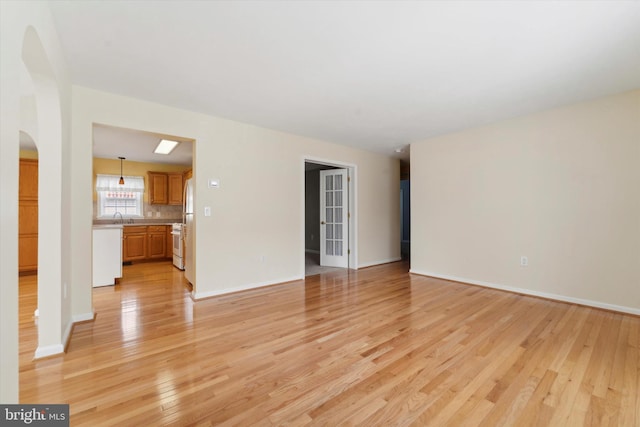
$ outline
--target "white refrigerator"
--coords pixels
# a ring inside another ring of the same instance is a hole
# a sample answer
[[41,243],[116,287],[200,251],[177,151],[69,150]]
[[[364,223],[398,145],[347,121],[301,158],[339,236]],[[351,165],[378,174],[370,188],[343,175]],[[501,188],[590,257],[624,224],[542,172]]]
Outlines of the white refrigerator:
[[183,209],[183,236],[184,240],[183,244],[184,256],[184,274],[186,279],[193,285],[195,285],[194,256],[194,196],[193,179],[187,179],[184,186]]

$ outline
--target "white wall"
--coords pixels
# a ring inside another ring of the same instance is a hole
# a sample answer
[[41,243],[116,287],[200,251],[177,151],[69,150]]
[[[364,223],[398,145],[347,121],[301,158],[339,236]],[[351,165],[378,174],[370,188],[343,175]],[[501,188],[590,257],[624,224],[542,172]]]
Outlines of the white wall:
[[[411,146],[412,252],[412,272],[491,286],[506,287],[531,293],[640,314],[640,90],[556,109],[502,122],[489,126],[434,138]],[[521,267],[519,258],[528,256],[529,266]]]
[[[0,248],[0,347],[2,351],[0,375],[0,402],[13,403],[18,401],[18,335],[17,209],[19,133],[21,124],[29,120],[21,115],[21,96],[33,97],[36,112],[37,131],[31,130],[39,148],[39,175],[49,179],[40,179],[39,207],[48,214],[39,219],[39,300],[51,302],[45,307],[40,307],[38,350],[61,349],[64,341],[64,331],[68,331],[71,324],[70,295],[62,292],[63,284],[69,281],[69,258],[70,246],[62,243],[61,235],[68,231],[70,222],[63,220],[68,197],[69,178],[63,172],[68,156],[68,134],[70,86],[66,68],[48,6],[41,2],[0,2],[1,54],[1,145],[0,188],[2,192],[2,214]],[[23,93],[24,88],[30,88],[33,92]],[[28,84],[18,84],[29,80]]]
[[[194,146],[194,177],[196,185],[196,298],[256,286],[304,277],[304,169],[303,160],[307,156],[357,165],[358,225],[358,265],[370,265],[399,259],[399,162],[386,156],[254,126],[80,87],[73,87],[73,133],[72,138],[77,201],[73,203],[80,217],[73,219],[75,239],[89,245],[91,229],[91,124],[98,123],[196,139]],[[77,281],[89,280],[90,254],[79,252],[73,254]],[[208,189],[207,182],[211,177],[221,180],[220,189]],[[204,206],[212,207],[212,217],[203,217]],[[90,290],[83,299],[90,300]]]

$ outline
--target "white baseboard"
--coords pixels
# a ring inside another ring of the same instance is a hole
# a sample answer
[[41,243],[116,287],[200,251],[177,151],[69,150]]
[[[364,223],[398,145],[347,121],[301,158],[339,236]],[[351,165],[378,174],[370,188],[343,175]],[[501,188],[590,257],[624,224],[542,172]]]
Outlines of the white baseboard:
[[84,313],[72,316],[72,321],[68,323],[62,337],[62,343],[37,348],[34,355],[34,359],[42,358],[64,353],[65,348],[65,344],[69,341],[72,330],[75,323],[91,320],[94,320],[95,314],[93,311],[89,313]]
[[321,254],[319,250],[305,249],[305,253]]
[[597,308],[636,315],[640,315],[640,308],[635,308],[605,303],[597,301],[578,298],[526,289],[496,284],[488,282],[475,280],[453,276],[421,271],[413,269],[410,269],[409,273],[464,283],[516,293],[544,298],[558,301],[572,303]]
[[375,261],[374,262],[360,263],[357,268],[358,269],[369,267],[377,265],[385,264],[400,261],[403,259],[400,257],[396,257],[398,258],[393,258]]
[[71,321],[67,324],[67,326],[63,334],[62,340],[63,348],[63,353],[70,339],[70,337],[73,327],[74,323],[75,322]]
[[196,301],[203,299],[222,295],[247,290],[278,284],[300,280],[304,280],[304,276],[296,276],[296,277],[277,279],[277,280],[262,282],[251,284],[238,286],[238,287],[216,290],[205,292],[200,292],[192,291],[191,294],[192,299]]
[[47,346],[39,346],[36,350],[34,355],[34,359],[38,359],[59,354],[64,353],[64,347],[61,343]]
[[94,320],[95,316],[95,313],[96,312],[92,311],[88,313],[84,313],[73,315],[72,318],[73,323],[77,323],[87,321]]

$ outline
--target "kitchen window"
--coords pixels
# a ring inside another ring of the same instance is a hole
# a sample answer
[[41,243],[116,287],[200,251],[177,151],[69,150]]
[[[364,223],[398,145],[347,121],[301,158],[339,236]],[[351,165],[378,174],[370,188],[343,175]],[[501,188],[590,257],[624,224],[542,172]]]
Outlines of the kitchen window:
[[98,218],[104,219],[109,218],[114,218],[120,213],[123,218],[143,218],[143,212],[144,178],[139,176],[124,176],[124,184],[120,186],[119,181],[120,177],[115,175],[109,175],[97,174],[96,187],[98,207]]

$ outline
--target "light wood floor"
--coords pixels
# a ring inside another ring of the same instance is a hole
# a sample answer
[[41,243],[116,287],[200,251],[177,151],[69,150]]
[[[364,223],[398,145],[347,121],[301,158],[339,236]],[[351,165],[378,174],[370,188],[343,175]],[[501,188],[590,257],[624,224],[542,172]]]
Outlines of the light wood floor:
[[32,362],[36,334],[32,316],[35,305],[34,278],[21,278],[21,361],[20,378],[22,403],[70,403],[72,426],[231,425],[254,426],[281,425],[336,425],[563,426],[640,426],[640,318],[408,274],[408,264],[398,263],[351,272],[314,276],[301,281],[195,302],[190,299],[180,273],[168,263],[129,266],[121,286],[94,289],[95,321],[76,326],[66,355]]

